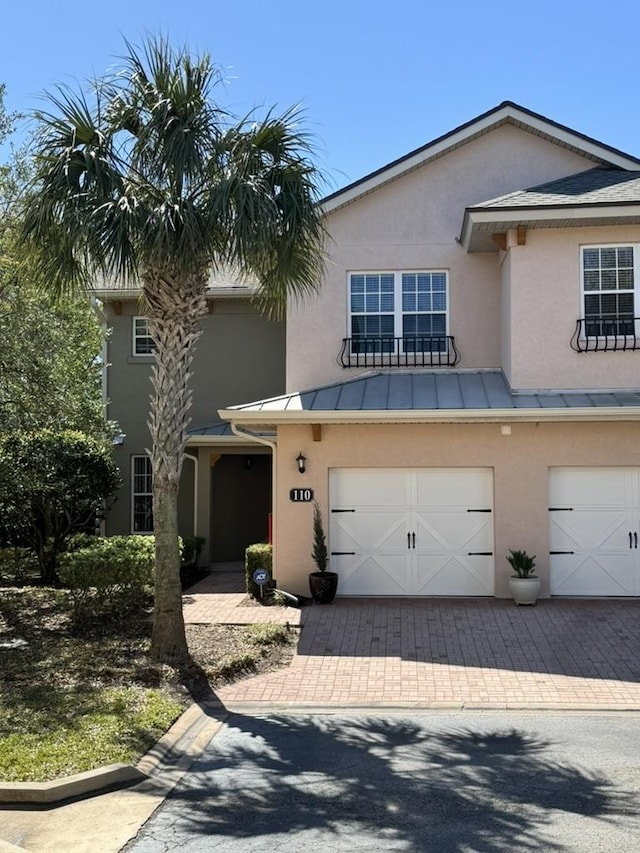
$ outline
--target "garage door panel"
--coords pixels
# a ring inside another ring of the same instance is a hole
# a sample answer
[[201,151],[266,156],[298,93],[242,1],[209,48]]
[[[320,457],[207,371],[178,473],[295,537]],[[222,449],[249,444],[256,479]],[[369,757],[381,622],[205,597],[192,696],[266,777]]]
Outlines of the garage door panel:
[[381,512],[366,512],[359,509],[355,513],[349,514],[349,518],[342,516],[334,521],[332,528],[332,549],[337,550],[355,550],[359,552],[392,551],[401,551],[406,550],[406,524],[404,514]]
[[490,515],[482,517],[475,515],[448,510],[443,512],[422,514],[417,518],[417,542],[416,546],[419,551],[439,550],[443,549],[451,551],[478,550],[493,551],[493,527]]
[[362,556],[350,562],[345,561],[345,567],[336,566],[340,576],[339,586],[341,595],[402,596],[411,595],[411,581],[404,553],[400,555],[387,555],[383,558],[368,555]]
[[640,552],[636,547],[636,535],[640,527],[640,468],[597,468],[593,467],[580,469],[560,468],[550,470],[549,479],[550,510],[549,515],[551,591],[554,595],[611,596],[631,596],[640,594]]
[[572,513],[552,513],[550,525],[551,550],[568,550],[570,545],[573,549],[587,551],[608,548],[623,550],[629,550],[629,533],[633,528],[633,519],[630,512],[615,510],[582,510],[575,507]]
[[417,487],[416,504],[418,511],[422,509],[449,507],[465,510],[472,506],[477,505],[488,508],[492,506],[492,480],[491,471],[486,469],[462,469],[430,469],[416,472]]
[[367,508],[373,511],[387,511],[393,507],[405,508],[408,500],[406,489],[406,484],[403,478],[398,477],[397,469],[340,469],[339,475],[334,471],[330,481],[330,499],[332,508],[341,509],[349,509],[354,507]]
[[492,556],[466,557],[458,555],[443,555],[437,558],[432,555],[420,555],[418,559],[416,585],[417,595],[455,596],[460,595],[460,590],[465,589],[464,595],[483,596],[493,595],[494,588],[493,581],[494,562]]
[[556,595],[607,596],[635,596],[635,581],[633,560],[627,556],[612,554],[605,554],[596,559],[592,556],[583,554],[574,555],[558,555],[554,563],[553,582],[552,593]]
[[610,507],[627,507],[633,500],[634,487],[628,469],[622,468],[575,469],[559,468],[550,470],[551,505]]
[[[336,469],[330,474],[331,523],[329,541],[333,566],[340,574],[339,595],[492,595],[494,579],[492,501],[492,471],[485,469]],[[484,558],[469,557],[469,551],[484,553]],[[390,494],[396,506],[385,503]]]

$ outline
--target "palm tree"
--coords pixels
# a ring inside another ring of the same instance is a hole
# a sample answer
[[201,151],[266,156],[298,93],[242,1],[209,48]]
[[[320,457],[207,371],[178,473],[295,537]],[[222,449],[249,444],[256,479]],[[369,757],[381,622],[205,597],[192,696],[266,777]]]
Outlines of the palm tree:
[[194,345],[200,334],[199,317],[206,312],[205,290],[212,270],[229,269],[259,281],[256,297],[262,309],[281,316],[288,296],[300,298],[317,289],[322,273],[324,230],[318,204],[320,175],[312,160],[313,150],[308,136],[298,128],[299,115],[294,108],[277,117],[271,112],[261,119],[232,117],[212,100],[212,89],[220,83],[220,74],[207,56],[191,58],[184,48],[176,51],[163,38],[150,38],[140,51],[127,43],[121,69],[93,83],[91,97],[62,88],[49,95],[50,111],[38,113],[35,143],[36,176],[23,230],[44,279],[57,292],[88,286],[101,276],[139,282],[152,336],[156,345],[150,422],[156,555],[155,608],[151,648],[154,658],[180,665],[188,660],[181,601],[177,520],[177,494],[191,406],[190,373]]

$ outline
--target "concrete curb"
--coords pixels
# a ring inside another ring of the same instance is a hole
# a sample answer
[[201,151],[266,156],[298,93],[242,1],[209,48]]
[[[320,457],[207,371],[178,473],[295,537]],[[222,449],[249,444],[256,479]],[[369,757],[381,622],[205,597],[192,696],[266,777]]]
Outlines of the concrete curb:
[[[173,770],[184,770],[202,750],[227,717],[221,705],[207,704],[200,705],[193,703],[176,721],[136,766],[125,764],[115,764],[48,782],[0,783],[0,804],[47,806],[100,793],[106,790],[131,786],[164,773],[169,767]],[[0,853],[4,852],[0,846]]]

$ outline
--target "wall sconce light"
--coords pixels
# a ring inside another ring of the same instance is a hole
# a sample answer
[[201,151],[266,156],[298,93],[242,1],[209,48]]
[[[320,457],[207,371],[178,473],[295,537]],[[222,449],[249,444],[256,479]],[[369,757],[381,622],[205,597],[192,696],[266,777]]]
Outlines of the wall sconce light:
[[121,433],[114,436],[112,440],[113,446],[120,446],[124,445],[127,434]]
[[299,473],[304,474],[306,470],[306,458],[301,451],[297,457],[296,456],[296,461]]

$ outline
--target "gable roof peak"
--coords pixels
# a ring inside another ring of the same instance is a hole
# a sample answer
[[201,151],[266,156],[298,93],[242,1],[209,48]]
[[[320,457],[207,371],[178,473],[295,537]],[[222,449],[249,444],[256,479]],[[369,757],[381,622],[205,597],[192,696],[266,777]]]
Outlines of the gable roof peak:
[[574,152],[593,162],[595,166],[614,167],[627,170],[640,170],[640,159],[572,129],[512,101],[506,99],[496,106],[433,140],[324,198],[322,204],[325,212],[329,213],[349,203],[451,151],[464,145],[504,124],[510,124]]

